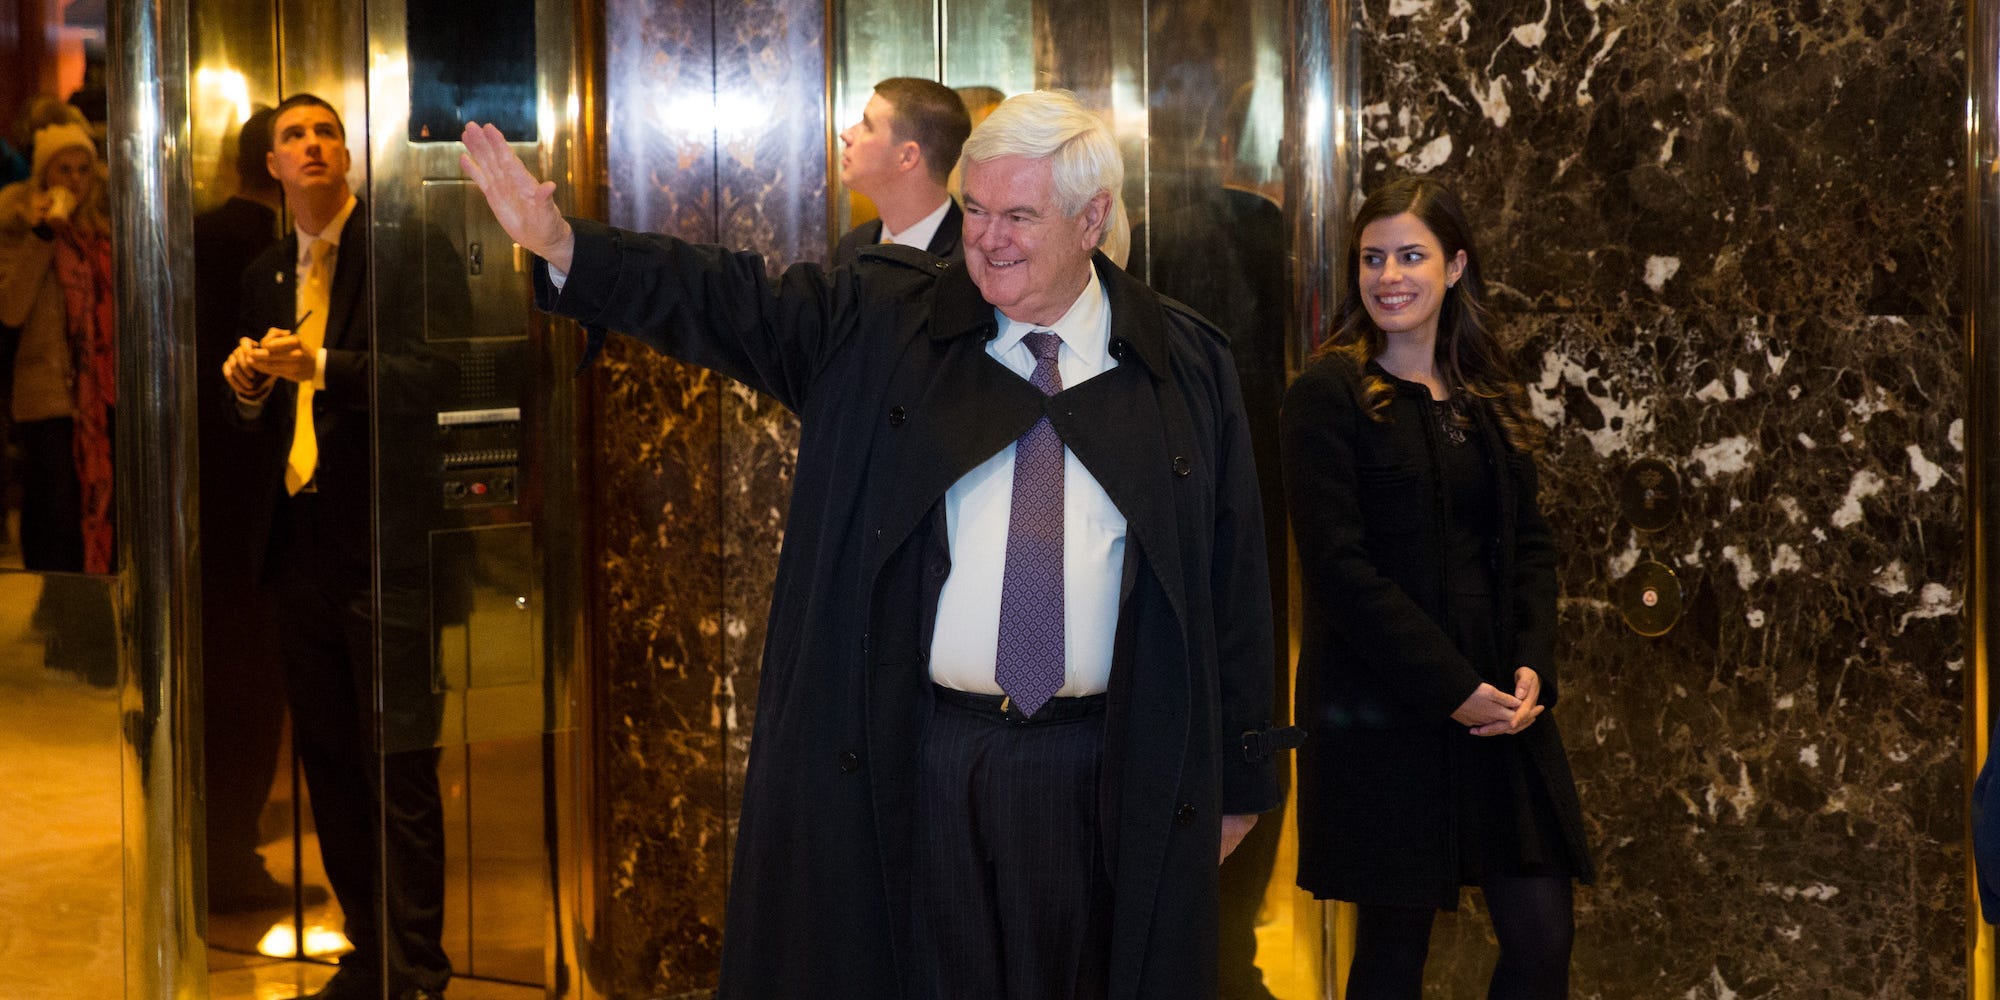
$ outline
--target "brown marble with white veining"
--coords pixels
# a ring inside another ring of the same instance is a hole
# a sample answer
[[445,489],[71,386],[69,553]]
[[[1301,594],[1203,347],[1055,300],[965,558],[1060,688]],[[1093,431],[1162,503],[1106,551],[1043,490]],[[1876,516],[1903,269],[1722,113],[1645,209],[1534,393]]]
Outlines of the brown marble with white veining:
[[[607,995],[685,995],[712,989],[716,978],[739,792],[755,706],[756,678],[797,438],[794,423],[779,405],[736,383],[615,337],[597,372],[596,505],[605,568],[600,578],[602,711],[607,743],[599,752],[605,864],[594,964]],[[795,0],[686,4],[623,0],[606,11],[612,223],[764,252],[775,262],[823,258],[827,249],[821,3]]]
[[[1579,894],[1576,997],[1935,997],[1963,991],[1964,386],[1956,308],[1963,89],[1961,10],[1942,3],[1499,2],[1389,0],[1364,4],[1364,185],[1400,169],[1436,173],[1462,192],[1485,247],[1496,326],[1512,346],[1551,438],[1541,489],[1561,546],[1563,724],[1602,876]],[[1476,892],[1437,924],[1429,997],[1478,995],[1496,951]],[[1673,565],[1687,593],[1687,613],[1671,634],[1651,640],[1628,630],[1614,602],[1615,583],[1642,557]],[[1615,477],[1639,457],[1668,461],[1687,483],[1683,518],[1653,535],[1634,531],[1619,514]]]

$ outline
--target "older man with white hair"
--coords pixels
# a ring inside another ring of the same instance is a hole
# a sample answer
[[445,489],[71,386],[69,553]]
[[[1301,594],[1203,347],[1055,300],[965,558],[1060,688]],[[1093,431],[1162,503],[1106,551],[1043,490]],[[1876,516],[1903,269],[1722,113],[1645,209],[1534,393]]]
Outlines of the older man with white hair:
[[1261,812],[1279,804],[1272,759],[1269,602],[1258,493],[1236,376],[1221,338],[1205,321],[1125,275],[1097,250],[1120,227],[1121,159],[1107,127],[1065,92],[1015,96],[978,127],[964,147],[965,264],[894,246],[867,249],[851,268],[792,267],[772,288],[760,257],[566,218],[490,126],[467,125],[465,165],[514,239],[536,253],[539,304],[739,379],[792,409],[803,424],[795,484],[773,602],[730,896],[720,998],[1212,998],[1217,865]]

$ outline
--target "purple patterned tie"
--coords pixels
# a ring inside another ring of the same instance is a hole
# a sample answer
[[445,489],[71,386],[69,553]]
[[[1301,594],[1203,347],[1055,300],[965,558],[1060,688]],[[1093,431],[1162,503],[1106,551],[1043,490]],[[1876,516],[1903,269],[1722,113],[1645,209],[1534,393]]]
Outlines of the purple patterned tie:
[[[1032,716],[1064,683],[1065,624],[1063,547],[1064,483],[1064,449],[1059,436],[1045,415],[1017,440],[996,660],[996,682],[1025,716]],[[1038,361],[1030,382],[1050,397],[1063,389],[1056,359],[1061,340],[1055,333],[1035,331],[1022,338]]]

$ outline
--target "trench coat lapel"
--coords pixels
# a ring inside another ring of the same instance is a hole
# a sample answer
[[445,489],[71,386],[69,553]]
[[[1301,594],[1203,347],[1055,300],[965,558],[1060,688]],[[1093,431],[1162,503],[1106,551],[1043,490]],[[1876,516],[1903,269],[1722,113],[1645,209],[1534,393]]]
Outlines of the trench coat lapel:
[[954,266],[940,278],[928,341],[919,340],[909,350],[938,352],[942,356],[929,365],[904,365],[905,372],[921,372],[922,384],[901,384],[901,379],[891,379],[889,402],[906,413],[889,476],[872,569],[877,572],[954,482],[1013,442],[1041,417],[1049,401],[1031,384],[985,353],[985,345],[998,329],[991,310],[961,266]]
[[1009,445],[1046,413],[1062,439],[1128,520],[1128,528],[1171,600],[1177,621],[1187,622],[1175,495],[1176,459],[1166,437],[1167,422],[1156,388],[1165,367],[1165,320],[1156,296],[1101,255],[1094,258],[1112,309],[1112,341],[1120,362],[1118,368],[1050,398],[985,353],[986,343],[998,328],[992,311],[960,264],[940,277],[928,347],[944,352],[913,404],[890,401],[906,408],[907,419],[891,478],[872,569],[878,570],[956,480]]
[[1176,463],[1191,460],[1175,454],[1168,438],[1169,417],[1162,409],[1158,387],[1165,374],[1165,319],[1156,296],[1100,254],[1095,259],[1110,302],[1112,350],[1120,366],[1053,398],[1050,416],[1060,436],[1128,520],[1127,529],[1161,584],[1183,629],[1187,621],[1176,488]]

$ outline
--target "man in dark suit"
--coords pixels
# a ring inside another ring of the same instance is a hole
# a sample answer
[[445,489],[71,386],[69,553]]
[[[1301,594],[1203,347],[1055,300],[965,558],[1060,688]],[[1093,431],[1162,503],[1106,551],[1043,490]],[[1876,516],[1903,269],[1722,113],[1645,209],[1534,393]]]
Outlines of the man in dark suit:
[[847,188],[872,200],[879,217],[855,227],[839,240],[832,263],[836,266],[852,263],[864,247],[881,244],[907,245],[945,259],[961,259],[962,213],[945,186],[972,126],[963,102],[952,89],[930,80],[900,77],[878,82],[860,120],[842,132],[841,180]]
[[[258,852],[261,817],[277,768],[284,713],[277,635],[269,598],[252,576],[250,551],[229,541],[259,506],[268,506],[268,480],[254,464],[233,459],[240,453],[233,400],[225,393],[202,393],[200,415],[201,474],[202,596],[203,701],[205,713],[216,722],[204,730],[209,906],[213,913],[292,908],[294,890],[273,880]],[[251,262],[275,242],[283,191],[264,165],[272,146],[272,108],[260,106],[242,126],[236,144],[237,191],[228,200],[194,219],[197,349],[205,367],[225,359],[237,345],[241,279]],[[325,889],[307,885],[308,904],[325,901]]]
[[1227,345],[1211,325],[1122,272],[1098,249],[1116,222],[1123,167],[1110,128],[1067,93],[1044,90],[1005,101],[965,144],[965,261],[952,264],[897,246],[862,254],[851,268],[793,267],[774,289],[760,257],[564,218],[493,127],[467,125],[465,166],[514,240],[535,253],[539,304],[741,380],[798,413],[803,431],[775,591],[730,892],[719,999],[813,997],[819,1000],[1213,1000],[1217,864],[1279,798],[1270,750],[1271,638],[1261,516],[1248,432]]
[[[245,529],[255,574],[277,603],[286,689],[325,866],[354,948],[325,988],[311,995],[319,1000],[421,1000],[441,996],[451,970],[441,945],[443,902],[443,822],[434,748],[392,751],[384,735],[423,725],[390,716],[434,714],[428,678],[402,670],[422,635],[407,569],[399,559],[381,565],[382,599],[374,591],[371,420],[379,343],[366,293],[369,239],[366,209],[349,189],[344,128],[335,109],[318,97],[298,93],[278,105],[267,167],[282,187],[296,228],[243,272],[243,337],[222,368],[247,436],[243,460],[259,468],[268,501],[253,509]],[[386,289],[382,301],[402,304],[419,297]],[[413,392],[384,388],[384,399],[399,405]],[[381,689],[375,671],[377,641],[383,644]]]

